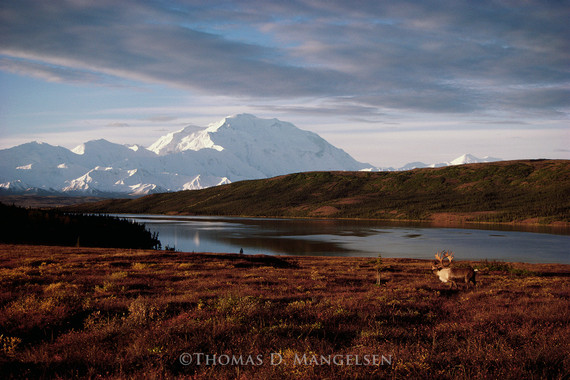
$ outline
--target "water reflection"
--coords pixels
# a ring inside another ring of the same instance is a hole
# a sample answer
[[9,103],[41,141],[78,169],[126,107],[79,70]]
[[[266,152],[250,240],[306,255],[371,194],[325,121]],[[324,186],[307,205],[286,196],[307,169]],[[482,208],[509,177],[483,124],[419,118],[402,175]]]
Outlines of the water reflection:
[[444,228],[430,228],[418,223],[411,225],[364,221],[282,219],[213,217],[177,217],[138,215],[121,215],[144,223],[153,232],[158,232],[163,246],[175,247],[178,251],[199,252],[239,252],[242,247],[246,254],[325,255],[334,256],[363,256],[376,257],[379,253],[386,257],[399,257],[432,259],[435,251],[443,249],[453,249],[459,259],[482,259],[533,262],[549,262],[570,264],[570,235],[510,231],[510,225],[499,230]]

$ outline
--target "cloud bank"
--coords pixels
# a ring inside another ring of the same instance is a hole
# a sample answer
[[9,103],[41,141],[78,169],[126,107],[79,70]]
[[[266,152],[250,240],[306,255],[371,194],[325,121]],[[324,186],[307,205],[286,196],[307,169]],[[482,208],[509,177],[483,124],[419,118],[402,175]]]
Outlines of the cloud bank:
[[4,147],[38,138],[70,146],[98,137],[128,142],[136,135],[142,145],[169,131],[191,124],[204,125],[234,113],[250,112],[262,117],[277,117],[318,133],[359,160],[382,166],[398,166],[414,160],[430,162],[444,161],[465,153],[511,158],[568,158],[570,86],[570,8],[565,1],[531,0],[432,1],[322,0],[285,1],[101,0],[8,0],[0,2],[0,82],[0,143]]
[[97,83],[123,79],[174,86],[203,93],[258,98],[286,99],[304,97],[328,98],[342,105],[347,99],[366,113],[372,108],[437,113],[528,113],[547,114],[551,117],[566,117],[570,98],[570,27],[570,5],[560,1],[480,1],[476,2],[438,1],[355,1],[224,2],[220,1],[99,1],[63,0],[43,1],[22,0],[3,2],[0,13],[1,69],[57,81]]

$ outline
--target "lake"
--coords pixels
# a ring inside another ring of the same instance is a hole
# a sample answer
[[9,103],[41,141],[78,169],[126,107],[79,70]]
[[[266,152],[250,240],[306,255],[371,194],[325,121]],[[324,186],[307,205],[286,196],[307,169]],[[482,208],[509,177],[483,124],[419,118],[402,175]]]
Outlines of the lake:
[[370,221],[286,219],[219,217],[143,215],[122,215],[117,216],[144,223],[150,232],[158,232],[163,248],[168,246],[179,251],[200,252],[238,253],[242,248],[245,254],[277,254],[281,255],[344,256],[377,257],[380,253],[382,257],[432,259],[436,250],[452,250],[458,260],[480,260],[484,259],[517,262],[570,264],[570,236],[567,229],[557,234],[550,233],[514,231],[506,225],[493,230],[474,228],[435,228],[420,224],[410,225]]

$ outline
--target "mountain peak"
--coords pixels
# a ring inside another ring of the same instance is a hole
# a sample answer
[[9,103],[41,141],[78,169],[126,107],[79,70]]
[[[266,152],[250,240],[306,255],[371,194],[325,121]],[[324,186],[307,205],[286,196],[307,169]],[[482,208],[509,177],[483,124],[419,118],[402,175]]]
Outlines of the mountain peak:
[[236,114],[226,117],[226,119],[245,120],[255,120],[260,119],[260,118],[252,114],[246,113],[239,113],[241,114]]
[[167,134],[161,137],[147,149],[159,155],[171,154],[189,150],[196,151],[207,148],[210,148],[219,151],[223,150],[223,147],[214,144],[209,135],[208,130],[195,126],[191,125],[181,129]]
[[215,123],[211,123],[206,129],[198,129],[198,127],[186,128],[163,136],[151,145],[148,149],[160,155],[176,153],[187,151],[199,151],[203,149],[213,149],[219,151],[227,149],[239,155],[245,149],[251,152],[280,144],[282,145],[293,140],[302,140],[305,144],[307,139],[315,141],[315,134],[299,129],[292,124],[275,119],[263,119],[251,114],[244,113],[226,117]]
[[503,159],[492,157],[487,156],[480,158],[468,153],[460,156],[451,161],[447,162],[443,162],[431,164],[426,164],[422,162],[414,162],[408,163],[402,167],[395,169],[383,169],[390,171],[394,170],[399,171],[410,170],[416,168],[426,168],[430,167],[433,168],[449,166],[468,164],[477,163],[482,163],[500,161]]
[[111,149],[119,144],[112,143],[104,139],[97,139],[95,140],[91,140],[75,147],[71,151],[79,155],[84,155],[88,151],[98,151]]
[[[260,120],[266,120],[268,119],[263,119],[256,116],[252,114],[246,113],[241,113],[239,114],[235,114],[227,116],[220,121],[221,122],[234,122],[249,123],[254,122]],[[275,120],[277,119],[272,119]]]
[[478,158],[468,153],[469,154],[464,154],[450,162],[451,165],[459,165],[464,164],[481,162],[481,159]]
[[448,165],[458,165],[474,163],[482,163],[500,161],[503,159],[488,156],[482,157],[484,158],[479,158],[471,154],[465,154],[461,156],[448,163]]
[[235,114],[224,118],[217,122],[209,124],[207,131],[210,132],[215,132],[223,128],[227,128],[237,130],[245,130],[258,127],[263,128],[270,125],[279,124],[283,123],[277,119],[263,119],[251,114],[245,113]]

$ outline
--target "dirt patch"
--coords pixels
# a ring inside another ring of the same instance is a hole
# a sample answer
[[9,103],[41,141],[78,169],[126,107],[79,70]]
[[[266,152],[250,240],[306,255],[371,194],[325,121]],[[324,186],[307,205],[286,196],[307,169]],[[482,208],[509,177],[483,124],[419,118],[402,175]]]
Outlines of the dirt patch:
[[[481,223],[485,224],[485,222],[481,222],[473,221],[478,218],[478,217],[497,214],[497,211],[479,211],[481,212],[461,213],[445,212],[432,214],[429,219],[430,223],[433,227],[443,227],[460,226],[464,224],[474,224]],[[514,225],[531,227],[534,226],[546,226],[551,227],[566,228],[570,227],[570,223],[562,221],[558,221],[546,224],[541,223],[541,218],[529,218],[524,220],[513,222],[491,222],[487,224],[506,225]]]
[[288,176],[286,175],[281,175],[279,176],[278,176],[266,179],[266,181],[271,182],[281,180],[286,177]]
[[310,207],[306,205],[302,205],[292,208],[293,211],[297,211],[302,212],[306,211],[310,209]]
[[476,182],[471,182],[462,184],[456,187],[457,190],[468,190],[472,188],[476,185],[480,183],[480,181],[474,181]]
[[335,214],[339,212],[339,209],[336,208],[331,206],[323,206],[316,209],[312,212],[311,211],[311,216],[330,216]]
[[361,201],[361,199],[357,198],[345,198],[336,202],[337,205],[346,205],[360,203]]
[[460,213],[445,212],[439,213],[435,213],[431,215],[430,220],[434,227],[451,225],[460,224],[467,222],[477,217],[485,215],[496,214],[496,211],[480,211],[482,212]]

